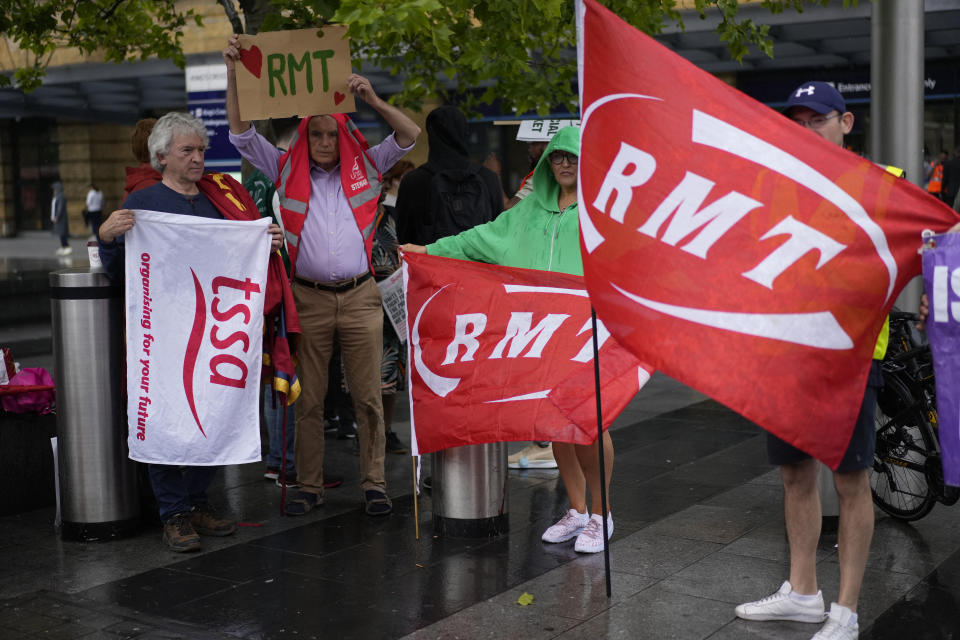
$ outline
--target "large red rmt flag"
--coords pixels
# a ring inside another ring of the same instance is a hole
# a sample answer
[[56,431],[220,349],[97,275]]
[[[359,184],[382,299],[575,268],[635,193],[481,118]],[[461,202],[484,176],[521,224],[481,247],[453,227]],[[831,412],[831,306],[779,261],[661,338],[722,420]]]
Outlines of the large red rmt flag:
[[[404,260],[414,455],[456,446],[503,441],[559,441],[590,445],[597,438],[593,351],[590,306],[582,277],[551,272],[497,266],[433,256],[406,254]],[[615,342],[601,324],[598,329],[604,427],[609,426],[653,372]]]
[[897,293],[920,269],[919,247],[923,228],[942,231],[958,220],[955,212],[920,189],[868,161],[830,143],[701,70],[633,28],[592,0],[584,0],[581,52],[582,130],[580,169],[580,229],[586,282],[594,308],[618,341],[644,361],[721,402],[835,468],[843,455],[862,399],[875,342]]

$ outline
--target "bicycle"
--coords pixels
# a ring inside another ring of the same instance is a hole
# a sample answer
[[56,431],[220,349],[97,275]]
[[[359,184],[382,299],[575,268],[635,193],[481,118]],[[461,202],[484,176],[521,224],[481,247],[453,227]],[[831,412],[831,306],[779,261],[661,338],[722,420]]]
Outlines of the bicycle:
[[944,484],[940,449],[933,362],[929,345],[923,343],[913,326],[918,318],[916,314],[893,310],[890,316],[890,336],[887,353],[882,363],[884,387],[878,395],[876,418],[876,444],[871,485],[873,501],[882,510],[893,517],[905,521],[919,520],[930,512],[937,502],[952,506],[960,497],[960,489]]

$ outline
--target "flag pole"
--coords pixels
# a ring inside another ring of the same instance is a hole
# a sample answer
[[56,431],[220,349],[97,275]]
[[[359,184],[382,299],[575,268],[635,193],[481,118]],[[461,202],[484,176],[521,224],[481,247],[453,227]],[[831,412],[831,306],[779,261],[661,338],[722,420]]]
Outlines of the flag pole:
[[[594,361],[595,391],[597,418],[597,428],[598,432],[597,443],[599,463],[603,537],[606,594],[608,599],[612,597],[610,560],[609,553],[608,510],[606,490],[606,481],[603,439],[603,427],[599,362],[598,325],[595,309],[591,303],[592,340]],[[578,92],[581,106],[584,104],[583,90],[584,84],[584,25],[586,8],[582,0],[575,0],[575,19],[577,42]],[[583,193],[580,180],[583,175],[578,172],[578,201],[583,202]],[[582,140],[583,131],[579,132]]]
[[411,457],[413,477],[414,501],[415,529],[415,539],[419,540],[420,536],[419,525],[418,502],[418,488],[419,490],[417,479],[417,463],[418,457],[412,455]]
[[609,599],[612,595],[610,560],[609,552],[608,511],[606,488],[606,479],[603,440],[603,428],[599,360],[599,347],[598,343],[597,318],[594,308],[591,304],[592,337],[595,381],[595,390],[598,438],[597,443],[599,462],[600,483],[602,514],[604,566],[605,570],[606,594]]
[[286,501],[286,477],[287,447],[286,443],[288,407],[287,404],[287,395],[284,393],[277,393],[274,389],[273,394],[274,409],[278,400],[278,396],[283,405],[281,431],[281,439],[282,443],[281,450],[281,467],[279,471],[279,475],[281,490],[280,513],[282,517],[286,515],[285,511]]

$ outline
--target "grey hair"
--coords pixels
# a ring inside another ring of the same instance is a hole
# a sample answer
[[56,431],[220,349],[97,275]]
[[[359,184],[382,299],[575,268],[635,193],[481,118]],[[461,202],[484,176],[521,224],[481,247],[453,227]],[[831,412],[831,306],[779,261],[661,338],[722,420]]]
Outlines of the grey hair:
[[209,146],[209,140],[204,123],[191,114],[183,112],[169,112],[157,120],[147,142],[151,164],[156,170],[163,172],[163,167],[159,161],[159,154],[168,155],[175,134],[195,134],[201,138],[205,147]]

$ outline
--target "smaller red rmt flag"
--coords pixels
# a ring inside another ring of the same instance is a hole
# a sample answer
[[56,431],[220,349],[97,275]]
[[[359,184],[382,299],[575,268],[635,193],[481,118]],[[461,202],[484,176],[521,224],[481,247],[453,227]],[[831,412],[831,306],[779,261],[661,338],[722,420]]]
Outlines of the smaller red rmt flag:
[[[414,452],[420,454],[461,445],[506,441],[558,441],[589,445],[598,438],[590,305],[581,276],[505,267],[432,256],[406,254],[404,258]],[[604,427],[608,427],[653,372],[616,343],[602,325],[598,329]]]

